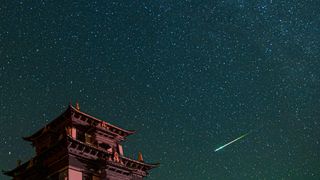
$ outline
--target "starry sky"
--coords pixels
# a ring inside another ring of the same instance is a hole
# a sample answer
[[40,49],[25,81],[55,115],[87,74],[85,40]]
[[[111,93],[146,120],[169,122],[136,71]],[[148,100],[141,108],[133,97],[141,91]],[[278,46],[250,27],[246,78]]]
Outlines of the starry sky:
[[[137,133],[129,137],[124,144],[125,155],[136,159],[139,151],[143,153],[145,162],[161,162],[160,167],[151,171],[149,180],[240,179],[320,179],[320,48],[320,2],[316,0],[225,0],[145,1],[55,1],[51,0],[29,1],[3,0],[0,5],[0,169],[7,170],[15,167],[17,158],[24,162],[34,155],[32,147],[20,138],[31,134],[62,113],[70,102],[79,101],[82,111],[126,129],[135,129]],[[252,132],[248,136],[216,153],[214,149],[248,132]],[[1,175],[0,179],[8,179]]]

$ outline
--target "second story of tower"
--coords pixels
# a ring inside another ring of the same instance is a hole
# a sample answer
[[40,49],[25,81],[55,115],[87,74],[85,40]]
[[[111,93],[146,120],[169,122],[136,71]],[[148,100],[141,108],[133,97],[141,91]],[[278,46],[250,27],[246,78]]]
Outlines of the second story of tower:
[[126,130],[94,117],[81,111],[78,102],[75,107],[70,104],[66,110],[60,115],[44,127],[39,130],[35,133],[30,136],[24,138],[24,140],[32,142],[32,144],[35,148],[37,154],[40,154],[68,136],[74,139],[95,147],[105,151],[116,151],[123,156],[123,151],[122,147],[121,142],[125,140],[127,136],[132,134],[136,131]]

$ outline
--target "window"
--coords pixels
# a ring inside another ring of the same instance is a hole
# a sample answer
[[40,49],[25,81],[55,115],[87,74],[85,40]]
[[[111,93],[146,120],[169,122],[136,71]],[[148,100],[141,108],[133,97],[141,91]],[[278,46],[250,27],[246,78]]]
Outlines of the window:
[[83,180],[92,180],[92,175],[88,174],[83,174],[82,179]]
[[76,135],[76,139],[80,141],[85,142],[85,134],[79,131],[77,131]]
[[59,180],[68,180],[68,171],[66,170],[59,173]]
[[110,149],[111,148],[108,144],[102,143],[98,145],[100,146],[100,147],[106,150]]
[[96,176],[93,176],[92,180],[100,180],[100,177]]
[[89,144],[93,144],[94,143],[94,139],[92,135],[85,133],[85,142]]

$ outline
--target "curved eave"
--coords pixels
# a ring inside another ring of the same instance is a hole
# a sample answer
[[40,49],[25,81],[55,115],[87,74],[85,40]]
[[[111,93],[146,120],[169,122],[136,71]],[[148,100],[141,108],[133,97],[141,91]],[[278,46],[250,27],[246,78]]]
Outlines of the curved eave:
[[109,126],[113,128],[123,132],[127,134],[127,136],[130,135],[134,134],[137,131],[133,130],[127,130],[116,126],[104,121],[99,119],[92,116],[77,109],[71,105],[70,106],[72,109],[73,110],[76,112],[81,114],[82,115],[87,117],[88,118],[92,119],[101,123],[102,123],[102,122],[107,124]]
[[26,137],[22,137],[22,139],[26,141],[33,142],[38,138],[42,136],[46,133],[50,133],[54,132],[50,130],[46,130],[46,128],[42,128],[41,130],[40,128],[40,132],[39,135],[37,131],[37,134],[35,136],[31,135],[33,136]]
[[6,171],[2,171],[4,175],[10,176],[13,177],[15,176],[15,173],[21,171],[21,170],[24,171],[29,163],[29,161],[26,162],[21,165],[17,167],[12,170]]
[[139,161],[125,157],[123,157],[121,158],[130,162],[134,163],[147,167],[147,170],[151,170],[152,169],[160,166],[160,163],[147,163]]
[[[160,164],[158,163],[147,163],[132,159],[124,156],[120,156],[121,159],[125,162],[125,161],[129,163],[129,164],[133,163],[131,164],[138,164],[140,166],[144,166],[147,171],[160,166]],[[76,143],[82,144],[82,145],[87,147],[92,148],[97,151],[111,155],[112,153],[109,152],[99,148],[93,146],[80,141],[72,138],[73,137],[67,136],[68,140]],[[125,167],[130,168],[130,166],[127,166]]]
[[31,141],[30,142],[34,141],[34,139],[40,136],[43,132],[44,128],[42,128],[35,133],[29,136],[23,137],[21,138],[27,141]]
[[71,106],[69,105],[67,109],[61,114],[52,121],[45,125],[45,127],[43,127],[36,132],[29,136],[22,137],[22,139],[26,140],[27,141],[33,142],[34,140],[40,136],[41,136],[45,129],[47,127],[58,119],[66,113],[67,113]]
[[12,171],[8,171],[2,170],[2,173],[5,175],[13,177],[11,176],[13,176],[13,172]]
[[48,154],[52,149],[57,150],[57,148],[60,152],[61,148],[60,146],[64,141],[64,139],[62,139],[48,149],[42,152],[38,155],[27,161],[11,170],[7,171],[3,171],[3,174],[8,175],[6,176],[16,177],[18,173],[19,174],[24,173],[30,169],[28,168],[32,168],[35,166],[30,166],[30,162],[32,161],[36,163],[37,163],[38,159],[43,159],[43,157],[48,157],[48,156],[47,152]]
[[68,135],[67,136],[67,140],[75,142],[81,144],[81,145],[89,147],[94,149],[94,150],[102,152],[107,154],[111,154],[111,153],[107,151],[100,148],[98,148],[94,146],[80,141],[75,139]]

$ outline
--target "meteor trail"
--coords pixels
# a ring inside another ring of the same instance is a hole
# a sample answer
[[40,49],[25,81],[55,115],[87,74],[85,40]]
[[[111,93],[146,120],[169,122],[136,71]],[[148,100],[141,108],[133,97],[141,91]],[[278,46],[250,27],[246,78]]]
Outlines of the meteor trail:
[[213,151],[216,152],[220,150],[233,143],[243,138],[249,134],[250,133],[247,133],[233,140],[218,148]]

